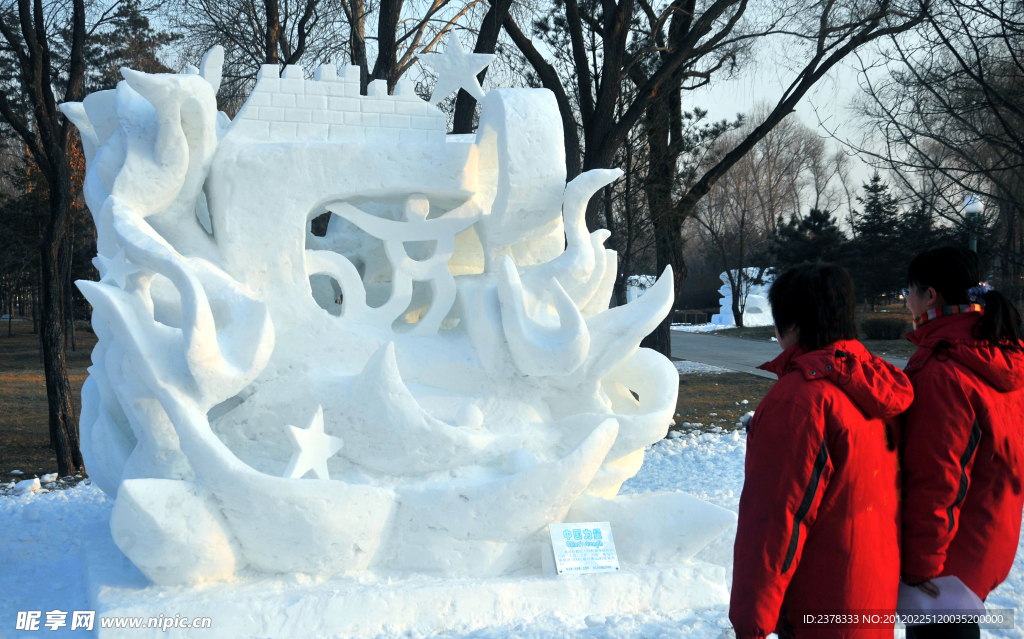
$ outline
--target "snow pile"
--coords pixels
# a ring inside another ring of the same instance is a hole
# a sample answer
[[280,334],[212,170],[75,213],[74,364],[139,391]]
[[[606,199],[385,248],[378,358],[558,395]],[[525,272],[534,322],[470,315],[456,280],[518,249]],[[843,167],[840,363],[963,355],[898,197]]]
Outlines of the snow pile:
[[[21,635],[3,635],[13,630],[17,611],[32,610],[89,610],[81,559],[81,531],[84,527],[108,520],[113,501],[87,480],[69,489],[4,497],[0,497],[0,594],[0,637]],[[83,637],[82,631],[70,632],[67,627],[56,632],[44,631],[45,635],[56,637]]]
[[728,369],[698,362],[683,360],[673,362],[680,375],[691,374],[718,374],[732,372]]
[[679,324],[673,324],[670,330],[689,333],[705,333],[718,331],[727,328],[731,328],[729,326],[708,323],[710,324],[697,324],[693,325]]
[[699,612],[685,611],[670,615],[654,613],[625,616],[607,616],[592,615],[582,619],[552,616],[539,619],[535,624],[485,628],[468,634],[447,633],[434,636],[440,639],[453,639],[465,637],[469,639],[555,639],[565,637],[573,637],[591,639],[634,639],[638,637],[656,637],[660,639],[725,639],[733,636],[728,618],[720,607]]
[[16,483],[13,489],[16,494],[23,494],[40,490],[40,482],[39,478],[33,478],[20,481]]

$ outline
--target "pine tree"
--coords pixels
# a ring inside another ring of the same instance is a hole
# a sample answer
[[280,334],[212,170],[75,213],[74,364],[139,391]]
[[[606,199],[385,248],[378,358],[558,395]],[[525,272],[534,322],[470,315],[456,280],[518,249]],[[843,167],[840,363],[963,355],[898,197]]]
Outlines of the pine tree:
[[153,28],[148,17],[141,7],[138,0],[123,0],[109,24],[89,38],[86,56],[89,73],[87,79],[88,91],[113,89],[121,79],[120,68],[125,67],[148,73],[174,73],[160,58],[160,53],[168,46],[180,38],[179,34],[160,31]]
[[782,223],[781,219],[771,240],[770,259],[776,270],[781,271],[802,264],[820,262],[829,262],[843,264],[847,259],[847,238],[838,226],[837,221],[829,212],[817,209],[811,209],[807,216],[801,218],[793,214],[787,223]]
[[962,246],[967,244],[967,235],[961,227],[940,225],[935,213],[935,207],[929,201],[923,200],[903,216],[901,227],[901,234],[907,266],[913,257],[925,251],[949,245],[957,245]]
[[885,294],[895,292],[903,286],[905,277],[904,255],[908,250],[903,244],[903,218],[898,201],[890,192],[887,185],[876,171],[868,183],[863,186],[864,196],[857,199],[863,207],[855,222],[856,239],[852,243],[853,253],[851,264],[859,295],[874,307],[875,302]]

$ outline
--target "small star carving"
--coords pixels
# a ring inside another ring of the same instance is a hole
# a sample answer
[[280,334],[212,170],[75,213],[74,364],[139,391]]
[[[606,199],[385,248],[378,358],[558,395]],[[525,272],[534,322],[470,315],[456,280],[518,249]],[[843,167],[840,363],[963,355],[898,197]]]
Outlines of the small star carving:
[[435,105],[453,92],[461,88],[478,100],[483,100],[485,93],[477,79],[477,75],[491,63],[496,56],[492,54],[467,53],[457,35],[453,32],[449,37],[447,49],[443,54],[433,53],[419,54],[419,59],[438,72],[438,78],[431,95],[430,104]]
[[303,429],[288,425],[288,432],[296,448],[292,456],[283,476],[287,478],[300,478],[310,470],[320,479],[329,479],[327,460],[343,448],[343,439],[328,435],[324,431],[323,413],[322,408],[318,406],[317,410],[311,421],[310,427]]
[[123,290],[127,285],[128,277],[133,274],[139,272],[141,268],[129,262],[125,255],[124,248],[121,248],[115,256],[111,258],[104,257],[103,255],[97,255],[93,260],[94,265],[100,273],[101,277],[100,282],[110,284]]

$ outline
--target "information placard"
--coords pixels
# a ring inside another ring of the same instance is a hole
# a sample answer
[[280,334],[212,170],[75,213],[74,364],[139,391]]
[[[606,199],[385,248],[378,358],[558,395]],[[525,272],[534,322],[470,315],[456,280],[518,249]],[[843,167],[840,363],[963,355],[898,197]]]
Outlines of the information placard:
[[585,522],[587,523],[550,524],[549,527],[557,574],[582,574],[619,571],[619,565],[610,524],[606,522]]

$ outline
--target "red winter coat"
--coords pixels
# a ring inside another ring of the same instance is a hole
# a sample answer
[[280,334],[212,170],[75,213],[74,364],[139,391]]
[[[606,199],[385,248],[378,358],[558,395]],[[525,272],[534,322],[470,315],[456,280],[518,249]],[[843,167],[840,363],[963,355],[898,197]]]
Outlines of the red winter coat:
[[899,583],[897,423],[892,419],[907,409],[913,398],[912,387],[903,372],[869,353],[858,341],[841,341],[821,350],[806,352],[797,344],[761,368],[778,374],[779,380],[763,400],[748,428],[745,474],[735,546],[730,617],[738,637],[763,637],[774,631],[785,637],[892,636],[892,628],[868,630],[804,623],[802,615],[814,612],[837,614],[847,611],[894,612]]
[[938,576],[955,575],[983,599],[1008,576],[1018,546],[1024,497],[1022,482],[1024,445],[1024,352],[998,349],[972,335],[980,314],[972,312],[947,316],[929,322],[907,336],[918,348],[906,368],[915,390],[915,402],[906,416],[903,445],[902,575],[911,584]]

